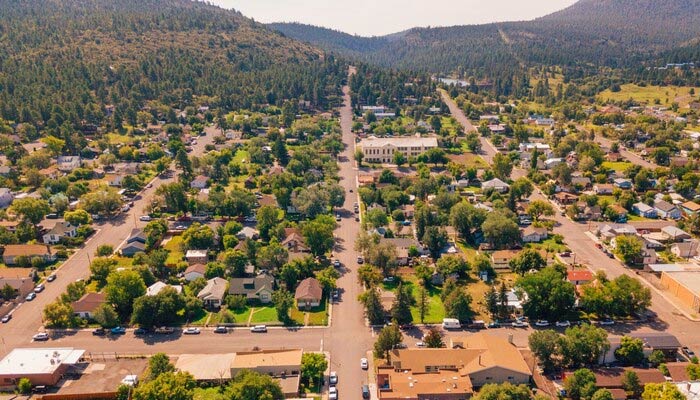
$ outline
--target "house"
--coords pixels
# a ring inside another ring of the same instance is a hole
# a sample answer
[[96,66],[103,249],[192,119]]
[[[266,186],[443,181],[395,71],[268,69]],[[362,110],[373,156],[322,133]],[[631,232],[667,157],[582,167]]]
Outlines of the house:
[[54,386],[81,360],[85,351],[71,348],[59,348],[45,347],[43,348],[15,348],[0,361],[0,387],[7,391],[13,390],[21,378],[27,378],[33,387],[38,386]]
[[272,299],[272,295],[275,285],[275,278],[267,274],[260,274],[252,278],[232,278],[229,282],[229,295],[243,296],[248,300],[256,300],[264,304],[269,303]]
[[550,158],[544,161],[545,169],[551,169],[565,161],[561,158]]
[[81,166],[81,160],[80,156],[59,156],[57,159],[57,166],[60,171],[69,173]]
[[83,295],[80,299],[71,303],[71,306],[75,315],[81,318],[92,319],[95,311],[98,307],[106,302],[106,293],[100,293],[88,292]]
[[665,382],[665,376],[656,368],[628,368],[614,367],[595,370],[593,371],[596,379],[596,387],[610,390],[613,389],[624,389],[623,380],[624,373],[627,371],[632,371],[636,373],[642,386],[652,383],[661,383]]
[[613,213],[617,218],[618,222],[621,218],[622,219],[626,220],[628,215],[628,211],[623,207],[617,204],[613,204],[608,207],[609,211]]
[[34,290],[34,280],[36,276],[36,270],[33,268],[19,268],[15,267],[13,268],[0,268],[0,287],[4,287],[8,285],[13,288],[18,296],[22,298]]
[[122,182],[125,177],[125,175],[121,174],[114,174],[107,176],[106,180],[109,187],[120,187],[122,186]]
[[509,189],[509,185],[501,180],[497,178],[487,181],[483,182],[481,186],[482,190],[486,190],[491,189],[495,191],[500,193],[504,193],[508,191]]
[[201,263],[197,263],[189,266],[184,272],[183,276],[186,281],[190,282],[198,278],[204,278],[206,271],[206,266]]
[[520,253],[520,250],[499,250],[492,253],[491,256],[492,265],[494,269],[510,269],[509,261],[514,258]]
[[319,281],[314,278],[307,278],[300,282],[295,291],[295,300],[299,309],[317,307],[320,305],[323,294],[323,290]]
[[183,289],[181,285],[170,285],[165,283],[161,281],[157,281],[146,289],[146,296],[155,296],[160,293],[164,289],[169,287],[175,290],[178,294],[182,293]]
[[591,180],[589,177],[581,176],[572,176],[571,179],[571,183],[574,187],[586,189],[587,188],[591,185]]
[[424,254],[424,250],[418,241],[413,238],[381,238],[379,243],[387,243],[396,248],[397,250],[397,257],[396,261],[398,265],[404,266],[410,264],[411,258],[409,254],[411,248],[415,248],[419,255]]
[[77,228],[66,221],[58,221],[54,226],[54,227],[47,232],[42,236],[43,243],[48,244],[57,244],[61,242],[64,238],[73,238],[77,236]]
[[661,233],[665,236],[667,241],[675,242],[679,242],[691,239],[692,237],[691,235],[679,228],[675,226],[666,226],[661,229]]
[[631,180],[630,179],[622,178],[617,178],[613,180],[613,185],[618,188],[625,190],[633,189],[632,188],[633,185]]
[[35,257],[39,257],[45,262],[52,262],[56,260],[56,256],[52,251],[50,247],[46,245],[34,244],[11,244],[5,246],[5,250],[3,254],[3,260],[6,265],[15,265],[18,257],[25,257],[30,260]]
[[120,250],[121,254],[126,257],[132,257],[136,254],[140,252],[144,252],[144,254],[146,250],[146,246],[143,242],[137,241],[130,242],[126,242]]
[[633,204],[632,208],[634,213],[642,217],[647,218],[657,218],[657,212],[655,208],[650,206],[645,203],[641,202],[636,202],[638,203]]
[[290,253],[294,253],[309,252],[310,250],[306,244],[305,240],[299,228],[285,228],[285,237],[280,244],[287,249]]
[[210,308],[219,308],[222,304],[228,288],[228,282],[222,278],[216,277],[208,280],[206,286],[196,295],[203,302],[205,307]]
[[582,270],[567,270],[567,280],[576,286],[587,284],[593,281],[593,275],[591,271],[586,269]]
[[680,206],[683,213],[690,216],[700,212],[700,204],[698,204],[692,201],[688,201],[681,204]]
[[598,227],[597,234],[601,238],[609,240],[622,235],[626,235],[637,236],[637,229],[633,225],[627,224],[618,224],[612,223],[610,224],[606,224]]
[[547,239],[548,235],[547,228],[543,227],[534,227],[531,225],[521,231],[521,238],[524,243],[536,243]]
[[207,250],[187,250],[185,257],[187,261],[190,265],[195,264],[206,264],[208,261],[208,254]]
[[190,187],[194,189],[204,189],[208,187],[208,177],[207,177],[203,175],[197,175],[190,183]]
[[259,232],[255,229],[251,227],[247,226],[244,226],[235,236],[240,240],[244,240],[248,239],[257,240],[259,237]]
[[357,143],[357,148],[361,150],[364,156],[365,161],[371,163],[377,163],[390,164],[394,162],[394,153],[398,152],[402,153],[405,159],[413,158],[417,157],[434,148],[438,148],[437,137],[401,137],[379,138],[372,136]]
[[613,185],[611,184],[595,184],[593,187],[593,191],[598,195],[609,195],[613,193]]
[[579,202],[575,205],[579,211],[577,215],[577,219],[584,220],[597,220],[601,219],[602,215],[602,211],[600,206],[596,204],[596,205],[591,206],[584,202]]
[[9,188],[0,188],[0,208],[4,209],[5,208],[9,207],[12,203],[14,199],[14,195],[12,193]]
[[654,200],[654,208],[656,209],[658,216],[662,218],[673,219],[677,220],[681,218],[681,213],[679,209],[674,205],[663,200]]
[[678,243],[675,243],[671,246],[670,251],[675,257],[688,259],[694,257],[698,254],[698,248],[700,247],[700,243],[695,240],[690,241],[686,241]]
[[470,336],[452,338],[447,348],[406,349],[396,349],[390,351],[390,364],[380,365],[377,371],[378,398],[382,400],[421,399],[459,400],[471,398],[476,389],[488,383],[498,384],[507,382],[516,385],[529,383],[532,373],[530,368],[518,349],[508,340],[481,333]]
[[576,203],[578,201],[578,197],[577,195],[565,192],[559,192],[554,195],[554,200],[561,205],[568,205]]
[[19,226],[20,222],[21,221],[16,221],[0,220],[0,228],[3,228],[12,233],[15,233],[18,226]]

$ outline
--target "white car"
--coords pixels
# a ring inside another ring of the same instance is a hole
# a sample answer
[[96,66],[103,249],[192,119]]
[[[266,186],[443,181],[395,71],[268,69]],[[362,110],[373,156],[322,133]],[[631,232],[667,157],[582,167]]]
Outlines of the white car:
[[34,291],[35,293],[39,293],[43,291],[45,288],[43,284],[39,284],[35,286]]
[[558,327],[568,327],[572,324],[567,320],[563,321],[558,321],[554,324]]
[[49,340],[49,336],[48,333],[44,332],[41,332],[34,335],[33,335],[32,339],[35,341],[45,341]]
[[608,326],[614,325],[615,323],[615,321],[609,318],[607,318],[598,322],[599,325]]
[[546,327],[550,325],[550,323],[546,320],[538,320],[535,322],[535,326],[540,327]]
[[426,346],[425,342],[421,341],[420,341],[416,343],[416,347],[422,348],[426,347]]
[[122,379],[121,384],[129,386],[136,386],[138,383],[138,376],[136,375],[127,375]]
[[527,327],[528,325],[526,322],[518,320],[518,321],[513,322],[512,325],[513,327],[520,328]]
[[139,217],[140,221],[148,222],[152,220],[152,218],[148,215],[144,215]]
[[250,328],[250,331],[256,333],[263,333],[267,332],[267,328],[266,325],[257,325]]
[[338,393],[337,388],[333,386],[329,388],[329,400],[337,400],[338,398]]
[[330,385],[336,385],[338,382],[338,376],[336,371],[331,371],[329,377],[329,381]]
[[361,358],[360,362],[362,370],[367,370],[368,368],[368,362],[367,358]]
[[31,292],[26,296],[25,300],[27,301],[31,301],[35,299],[36,298],[36,294],[35,292]]
[[183,330],[183,334],[193,335],[200,334],[200,329],[195,327],[188,327]]

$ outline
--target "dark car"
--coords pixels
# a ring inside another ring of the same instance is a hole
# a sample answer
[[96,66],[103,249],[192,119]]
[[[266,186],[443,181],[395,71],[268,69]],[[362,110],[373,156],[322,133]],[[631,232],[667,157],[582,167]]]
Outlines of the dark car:
[[144,328],[138,328],[134,330],[134,334],[137,335],[146,335],[148,332],[148,330]]
[[174,333],[174,329],[170,327],[160,327],[155,329],[155,333],[158,334],[170,334]]
[[111,334],[118,335],[124,334],[126,333],[126,329],[122,327],[115,327],[110,330]]
[[695,354],[693,350],[686,346],[683,346],[682,348],[682,352],[689,358],[691,358],[695,356]]
[[368,399],[370,398],[370,394],[369,387],[368,385],[363,385],[362,388],[362,398],[364,399]]
[[217,326],[213,331],[214,333],[218,333],[222,334],[223,333],[227,333],[228,331],[228,329],[224,326]]
[[94,330],[93,329],[92,334],[95,336],[102,336],[106,335],[107,331],[103,328],[98,328]]
[[414,328],[416,326],[411,323],[407,323],[409,324],[404,324],[399,326],[400,330],[409,330]]

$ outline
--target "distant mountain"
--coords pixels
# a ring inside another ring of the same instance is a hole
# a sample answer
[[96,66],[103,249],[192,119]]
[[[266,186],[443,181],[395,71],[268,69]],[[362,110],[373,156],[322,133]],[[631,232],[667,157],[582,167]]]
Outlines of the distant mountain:
[[275,24],[271,26],[286,35],[324,48],[385,66],[402,67],[435,72],[452,72],[462,70],[475,70],[484,72],[494,69],[503,68],[504,64],[529,65],[604,65],[613,67],[634,65],[655,55],[694,42],[700,35],[700,0],[582,0],[563,10],[531,21],[436,28],[416,28],[391,37],[365,38],[337,33],[328,36],[325,29],[306,26],[302,29],[289,24]]

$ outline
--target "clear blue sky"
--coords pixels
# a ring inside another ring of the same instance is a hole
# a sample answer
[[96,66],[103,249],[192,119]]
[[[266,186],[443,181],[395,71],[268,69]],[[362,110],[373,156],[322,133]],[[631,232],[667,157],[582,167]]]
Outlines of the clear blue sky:
[[349,33],[367,36],[388,34],[419,26],[443,26],[477,24],[501,21],[527,20],[539,17],[572,5],[577,0],[212,0],[215,4],[227,8],[233,8],[260,22],[299,22],[332,28]]

